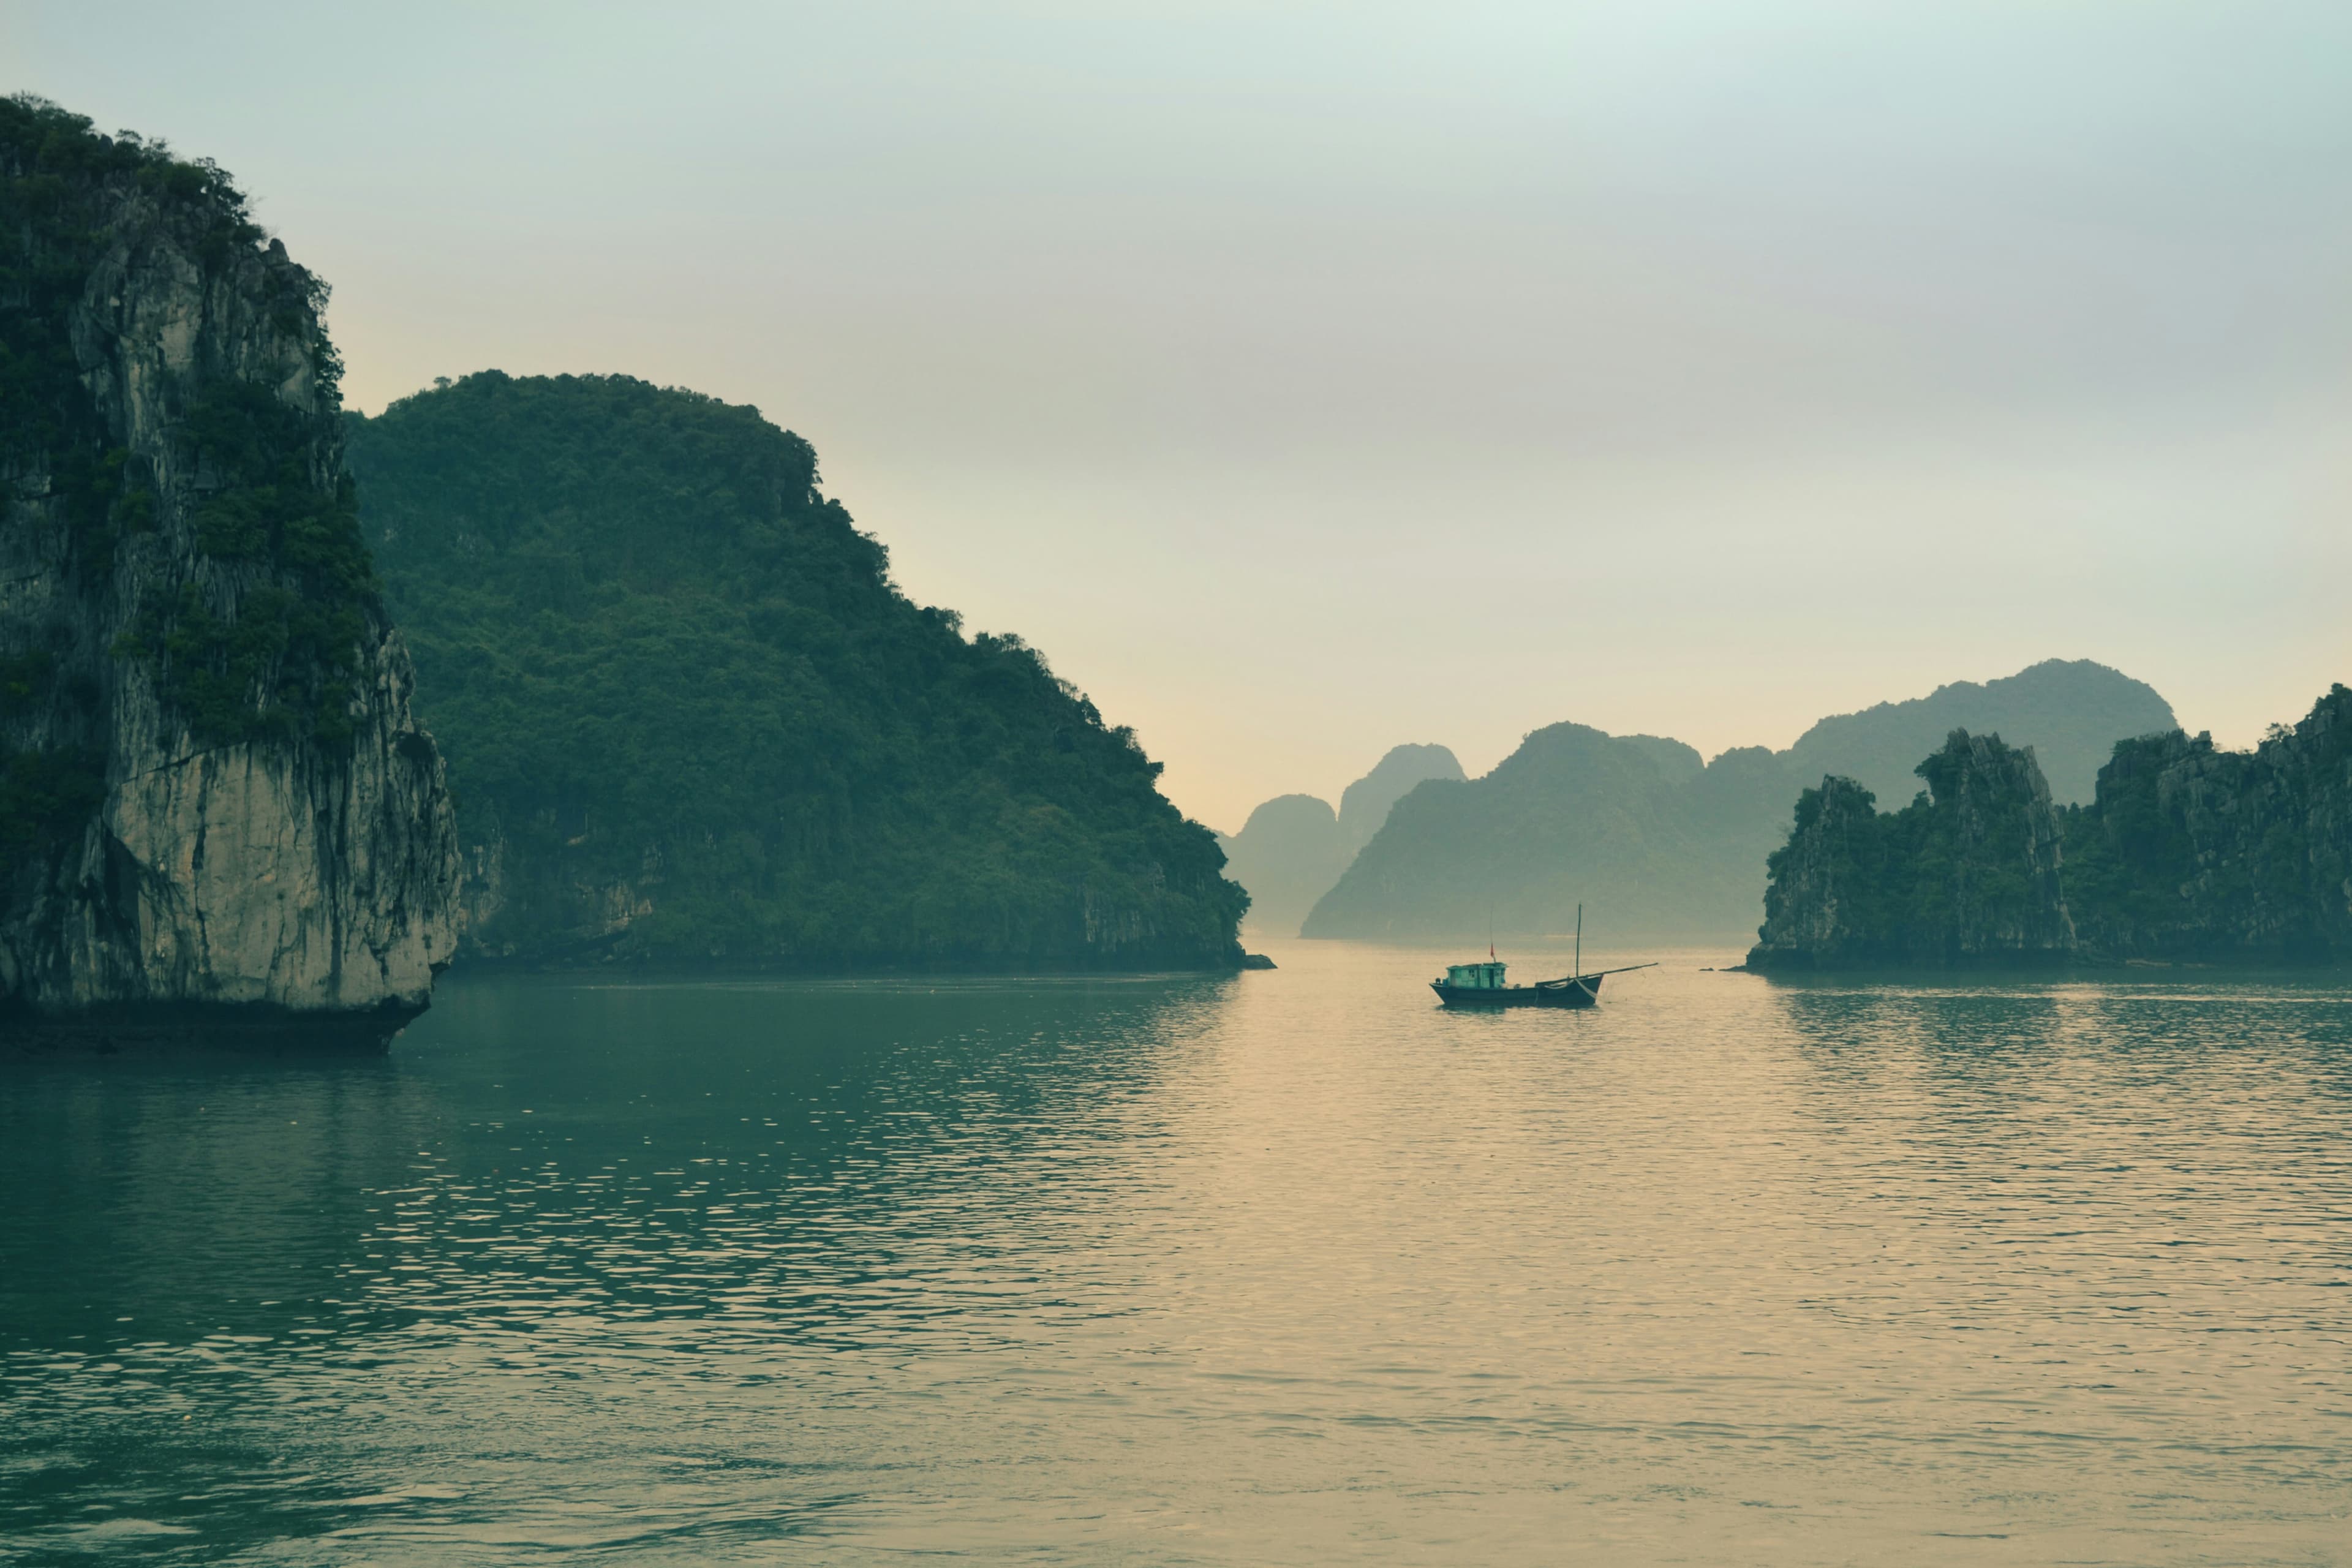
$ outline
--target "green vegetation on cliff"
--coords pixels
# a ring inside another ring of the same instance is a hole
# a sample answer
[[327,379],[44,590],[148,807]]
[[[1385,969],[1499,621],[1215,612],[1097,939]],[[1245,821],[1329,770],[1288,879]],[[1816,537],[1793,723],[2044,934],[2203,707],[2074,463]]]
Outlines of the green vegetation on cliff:
[[2106,955],[2172,959],[2268,958],[2292,962],[2352,956],[2352,691],[2338,683],[2295,726],[2276,725],[2256,749],[2236,753],[2178,731],[2122,743],[2100,775],[2095,805],[2065,815],[2066,897],[2087,949]]
[[185,379],[158,389],[170,410],[173,462],[199,552],[252,577],[233,595],[218,577],[196,575],[144,598],[114,650],[148,666],[163,696],[201,742],[229,742],[311,734],[331,744],[349,741],[355,651],[378,602],[348,482],[335,476],[338,357],[317,320],[327,289],[276,250],[265,257],[244,195],[216,163],[178,160],[163,142],[97,133],[89,121],[35,97],[0,99],[0,479],[39,473],[66,528],[76,571],[90,584],[107,581],[127,542],[160,527],[157,465],[114,443],[75,341],[77,322],[89,329],[93,273],[135,269],[145,248],[164,241],[204,270],[205,289],[235,272],[260,293],[270,328],[301,342],[314,386],[313,413],[290,406],[268,383]]
[[[235,742],[310,733],[330,745],[349,741],[354,672],[367,614],[380,608],[379,588],[359,529],[353,487],[347,476],[324,484],[316,478],[334,449],[337,428],[284,405],[266,386],[232,382],[189,400],[176,433],[182,460],[206,482],[193,499],[193,540],[199,554],[218,564],[252,563],[273,567],[278,580],[251,586],[233,620],[215,614],[200,582],[184,582],[175,596],[148,598],[117,651],[152,661],[164,691],[201,740]],[[291,668],[314,673],[311,681],[269,685],[271,672]]]
[[1767,919],[1749,963],[1763,968],[1864,967],[1892,963],[1958,965],[2045,959],[2303,963],[2352,958],[2352,691],[2337,684],[2297,726],[2277,726],[2254,751],[2232,753],[2178,731],[2120,741],[2097,777],[2094,802],[2054,811],[2032,752],[1958,731],[1917,770],[1932,789],[1899,813],[1875,814],[1870,793],[1848,778],[1828,777],[1800,798],[1792,837],[1768,860]]
[[1830,776],[1798,798],[1790,838],[1769,857],[1762,942],[1750,958],[1758,966],[1813,967],[1896,964],[1937,967],[1995,960],[2052,960],[2071,956],[2074,940],[2058,887],[2060,823],[2032,752],[1957,729],[1914,771],[1929,785],[1899,812],[1876,813],[1872,793],[1850,779]]
[[1243,892],[1223,878],[1216,842],[1157,793],[1158,765],[1015,637],[963,634],[953,612],[914,605],[888,580],[887,552],[820,489],[813,449],[749,408],[620,376],[518,378],[488,371],[404,400],[346,432],[367,534],[418,667],[417,709],[445,750],[472,864],[473,950],[555,960],[595,954],[803,965],[1220,966],[1235,962]]
[[129,191],[178,208],[203,231],[203,253],[225,255],[261,238],[235,184],[216,164],[179,161],[160,142],[98,133],[89,119],[26,93],[0,99],[0,465],[54,464],[56,488],[73,500],[75,531],[88,549],[102,553],[110,544],[115,524],[107,479],[120,477],[121,457],[108,462],[103,423],[92,404],[71,339],[70,320],[93,268],[111,242],[108,210]]

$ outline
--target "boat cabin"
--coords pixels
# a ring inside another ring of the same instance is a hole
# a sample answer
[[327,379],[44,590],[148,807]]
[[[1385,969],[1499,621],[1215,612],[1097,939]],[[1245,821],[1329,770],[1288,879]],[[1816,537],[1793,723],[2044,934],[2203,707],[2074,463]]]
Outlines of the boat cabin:
[[1491,962],[1448,965],[1446,984],[1465,989],[1505,989],[1505,963]]

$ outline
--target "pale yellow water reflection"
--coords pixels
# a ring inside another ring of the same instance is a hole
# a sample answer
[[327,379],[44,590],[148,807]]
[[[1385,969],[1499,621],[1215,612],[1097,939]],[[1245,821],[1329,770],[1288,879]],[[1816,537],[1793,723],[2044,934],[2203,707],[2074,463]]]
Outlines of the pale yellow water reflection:
[[1599,1010],[1447,1016],[1423,987],[1444,954],[1292,942],[1276,972],[1223,978],[637,985],[461,980],[383,1063],[15,1062],[0,1066],[1,1554],[184,1563],[895,1562],[918,1553],[1046,1563],[2336,1563],[2352,1530],[2352,991],[2306,976],[1853,986],[1701,973],[1709,952],[1611,981]]

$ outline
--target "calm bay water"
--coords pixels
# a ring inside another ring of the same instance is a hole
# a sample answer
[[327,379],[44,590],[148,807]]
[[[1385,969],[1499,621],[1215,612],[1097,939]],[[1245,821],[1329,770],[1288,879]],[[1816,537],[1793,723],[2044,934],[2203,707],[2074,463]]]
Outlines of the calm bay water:
[[1277,972],[1220,979],[625,985],[460,980],[383,1061],[0,1061],[0,1560],[415,1564],[541,1562],[881,1563],[929,1554],[1053,1563],[2352,1563],[2352,990],[2305,978],[1852,987],[1699,973],[1709,953],[1612,981],[1594,1013],[1446,1016],[1420,986],[1444,954],[1296,942]]

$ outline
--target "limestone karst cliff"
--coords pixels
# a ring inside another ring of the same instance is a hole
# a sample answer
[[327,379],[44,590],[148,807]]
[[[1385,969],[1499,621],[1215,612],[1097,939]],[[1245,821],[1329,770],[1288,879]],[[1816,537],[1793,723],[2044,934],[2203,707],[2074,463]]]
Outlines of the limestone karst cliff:
[[2251,752],[2230,752],[2178,731],[2119,744],[2099,776],[2095,804],[2065,815],[2065,877],[2086,952],[2095,957],[2176,962],[2333,962],[2352,956],[2352,690],[2338,684],[2298,724],[2277,726]]
[[2088,805],[2053,810],[2031,752],[1958,731],[1918,769],[1933,797],[1883,816],[1859,784],[1832,776],[1800,799],[1792,837],[1769,859],[1766,921],[1748,964],[1760,969],[1967,966],[2032,962],[2304,964],[2352,959],[2352,691],[2338,684],[2296,726],[2275,726],[2260,747],[2236,753],[2178,731],[2118,742]]
[[2075,952],[2075,934],[2060,880],[2062,826],[2031,747],[2010,748],[1998,738],[1954,730],[1943,747],[1917,767],[1929,793],[1897,813],[1876,814],[1872,794],[1852,780],[1832,776],[1800,796],[1791,837],[1769,858],[1765,921],[1748,963],[1754,968],[1825,968],[1896,965],[1927,967],[2064,962]]
[[457,844],[440,756],[410,718],[410,659],[383,610],[341,461],[336,358],[318,318],[325,289],[255,226],[226,175],[128,135],[107,138],[57,107],[22,97],[0,102],[0,1026],[10,1037],[106,1040],[227,1030],[376,1045],[427,1003],[434,973],[453,952]]

